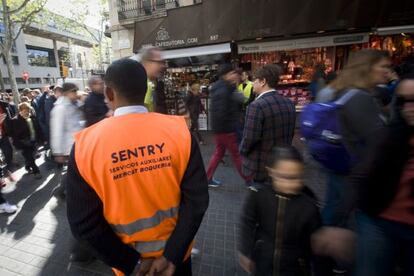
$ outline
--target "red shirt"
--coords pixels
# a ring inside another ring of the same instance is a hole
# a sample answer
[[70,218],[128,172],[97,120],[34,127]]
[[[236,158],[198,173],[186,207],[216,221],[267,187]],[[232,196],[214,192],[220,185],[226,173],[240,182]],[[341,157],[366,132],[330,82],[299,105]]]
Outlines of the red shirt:
[[414,199],[412,190],[414,186],[414,137],[412,137],[410,141],[411,150],[409,159],[404,169],[398,188],[397,192],[393,200],[386,210],[381,214],[381,217],[390,220],[414,226]]

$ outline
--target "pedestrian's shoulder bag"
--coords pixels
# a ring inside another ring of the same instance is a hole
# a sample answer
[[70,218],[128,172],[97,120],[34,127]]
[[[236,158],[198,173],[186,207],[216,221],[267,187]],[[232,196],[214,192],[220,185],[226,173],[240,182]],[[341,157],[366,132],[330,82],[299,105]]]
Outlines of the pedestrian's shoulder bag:
[[306,106],[302,113],[300,123],[301,127],[300,128],[302,137],[306,139],[306,143],[309,151],[313,158],[326,168],[336,173],[345,174],[349,173],[355,161],[355,157],[351,155],[345,146],[342,135],[340,119],[340,110],[345,103],[349,101],[358,91],[356,88],[349,90],[341,97],[338,100],[326,103],[312,103]]

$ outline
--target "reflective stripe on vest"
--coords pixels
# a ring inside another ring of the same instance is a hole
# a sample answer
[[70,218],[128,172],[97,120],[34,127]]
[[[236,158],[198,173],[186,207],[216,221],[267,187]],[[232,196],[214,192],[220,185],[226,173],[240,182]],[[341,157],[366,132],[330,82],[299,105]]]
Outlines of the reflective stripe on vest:
[[168,218],[175,218],[178,214],[178,207],[174,207],[167,210],[160,210],[155,213],[155,215],[149,218],[139,219],[131,223],[127,224],[122,224],[110,225],[116,233],[131,235],[135,234],[137,232],[147,229],[152,228],[158,225],[163,221]]
[[180,186],[189,162],[191,147],[191,137],[184,118],[177,116],[169,116],[156,113],[146,113],[142,114],[134,113],[106,119],[78,133],[75,140],[75,161],[80,174],[87,184],[93,188],[103,203],[103,215],[114,231],[124,243],[134,247],[145,258],[152,257],[156,258],[162,256],[165,244],[174,230],[178,219],[178,210],[181,198]]
[[248,81],[246,86],[243,90],[243,83],[242,83],[238,86],[238,90],[244,95],[245,99],[245,104],[248,101],[251,95],[253,88],[253,83],[250,81]]
[[148,242],[139,242],[135,245],[135,249],[142,254],[159,251],[164,249],[165,245],[166,245],[166,241],[152,241]]

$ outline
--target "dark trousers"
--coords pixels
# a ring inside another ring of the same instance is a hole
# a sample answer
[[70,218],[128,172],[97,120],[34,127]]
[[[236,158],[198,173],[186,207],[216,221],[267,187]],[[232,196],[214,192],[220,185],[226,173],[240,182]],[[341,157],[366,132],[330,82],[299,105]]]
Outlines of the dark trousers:
[[207,171],[207,176],[210,181],[213,176],[215,171],[217,168],[219,163],[223,158],[227,149],[229,150],[234,164],[238,172],[243,179],[247,182],[251,181],[251,179],[243,174],[241,168],[241,157],[239,153],[236,133],[224,133],[220,134],[215,134],[214,137],[216,146],[213,155],[210,160]]
[[34,142],[33,144],[25,146],[21,148],[23,157],[24,157],[25,161],[25,167],[27,170],[31,170],[34,173],[38,173],[39,171],[39,169],[35,162],[35,160],[34,155],[36,150]]
[[370,216],[362,212],[357,212],[357,225],[358,239],[355,276],[364,276],[368,275],[383,276],[393,275],[397,257],[399,252],[403,252],[404,271],[403,276],[410,276],[414,275],[414,227],[404,224],[376,217]]
[[195,136],[199,143],[204,141],[200,133],[199,132],[199,123],[198,121],[199,117],[197,116],[191,116],[191,126],[190,130],[193,135]]
[[[5,200],[1,191],[2,189],[2,187],[0,187],[0,204],[6,203],[6,200]],[[0,178],[3,178],[4,176],[4,168],[0,168]]]
[[6,135],[6,137],[2,137],[0,140],[0,148],[2,151],[4,155],[5,159],[5,161],[7,165],[6,169],[9,169],[10,165],[11,167],[13,156],[13,150],[9,139]]
[[176,270],[174,276],[191,276],[192,274],[192,266],[191,257],[184,262],[176,267]]
[[332,172],[327,171],[327,181],[326,192],[325,205],[321,213],[323,224],[329,226],[334,226],[345,227],[347,223],[348,215],[345,211],[341,205],[341,202],[345,196],[346,190],[349,188],[346,182],[346,176],[336,174]]

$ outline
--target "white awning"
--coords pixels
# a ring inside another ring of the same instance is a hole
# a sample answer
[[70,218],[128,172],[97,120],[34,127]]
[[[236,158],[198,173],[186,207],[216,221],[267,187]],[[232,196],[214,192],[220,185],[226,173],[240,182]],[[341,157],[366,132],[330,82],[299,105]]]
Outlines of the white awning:
[[404,26],[386,27],[378,28],[376,32],[379,35],[389,35],[403,33],[414,33],[414,25],[406,25]]
[[306,38],[286,40],[277,41],[259,42],[240,44],[238,46],[238,53],[241,54],[261,52],[284,51],[321,47],[329,47],[334,46],[354,44],[361,43],[365,43],[369,41],[369,33],[359,33],[357,34],[351,34],[331,36],[327,36]]
[[222,44],[218,44],[214,45],[204,46],[188,48],[169,50],[167,50],[163,51],[163,58],[167,60],[168,59],[182,58],[184,57],[199,56],[216,54],[229,53],[231,52],[231,48],[230,43],[224,43]]

